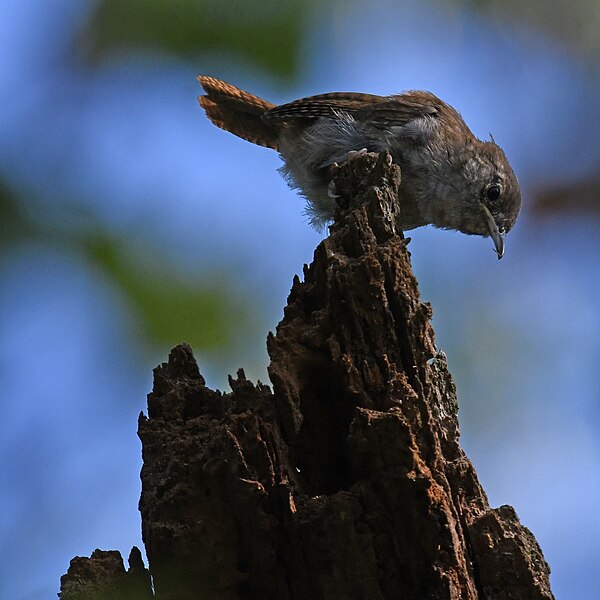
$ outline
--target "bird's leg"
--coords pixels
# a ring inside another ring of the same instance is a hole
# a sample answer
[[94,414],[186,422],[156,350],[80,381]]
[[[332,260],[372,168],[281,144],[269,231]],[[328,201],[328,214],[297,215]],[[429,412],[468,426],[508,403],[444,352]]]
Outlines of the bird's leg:
[[328,197],[332,199],[336,199],[340,197],[340,195],[336,194],[335,191],[336,186],[335,185],[335,179],[331,179],[328,185],[328,189],[327,191]]

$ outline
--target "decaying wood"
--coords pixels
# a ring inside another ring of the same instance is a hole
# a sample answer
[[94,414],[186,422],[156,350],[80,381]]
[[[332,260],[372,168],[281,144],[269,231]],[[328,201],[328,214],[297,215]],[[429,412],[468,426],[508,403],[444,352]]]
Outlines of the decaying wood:
[[420,300],[405,241],[394,228],[400,172],[387,156],[366,155],[346,163],[335,174],[340,210],[330,235],[317,247],[312,265],[305,268],[303,283],[295,277],[283,320],[268,340],[272,388],[248,381],[241,370],[230,380],[231,394],[207,389],[188,346],[175,347],[166,362],[155,370],[154,390],[148,397],[148,416],[140,416],[139,433],[143,446],[141,511],[143,535],[156,597],[162,600],[300,600],[551,599],[549,569],[534,538],[509,506],[491,509],[473,467],[459,445],[456,392],[443,353],[437,351],[430,323],[431,307]]
[[140,550],[135,547],[131,550],[128,561],[129,569],[125,570],[122,558],[119,551],[109,551],[95,550],[90,557],[77,557],[71,560],[68,573],[61,578],[61,591],[59,595],[61,600],[152,600],[154,596],[152,591],[151,578],[148,571],[144,566]]

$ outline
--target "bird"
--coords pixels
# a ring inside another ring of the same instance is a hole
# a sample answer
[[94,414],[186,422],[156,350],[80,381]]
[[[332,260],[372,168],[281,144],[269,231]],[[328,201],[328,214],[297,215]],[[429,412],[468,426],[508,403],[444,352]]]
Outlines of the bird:
[[492,238],[498,259],[505,253],[505,236],[514,226],[521,208],[521,193],[517,178],[504,152],[493,140],[481,141],[471,131],[457,110],[429,91],[414,90],[387,96],[354,92],[333,92],[316,95],[277,105],[214,77],[201,75],[197,77],[205,93],[197,97],[208,118],[214,125],[252,143],[276,150],[284,161],[280,171],[291,188],[296,189],[307,201],[307,213],[313,227],[322,228],[334,218],[336,196],[329,170],[332,165],[341,163],[365,152],[388,152],[403,173],[398,198],[400,208],[397,226],[404,231],[427,225]]

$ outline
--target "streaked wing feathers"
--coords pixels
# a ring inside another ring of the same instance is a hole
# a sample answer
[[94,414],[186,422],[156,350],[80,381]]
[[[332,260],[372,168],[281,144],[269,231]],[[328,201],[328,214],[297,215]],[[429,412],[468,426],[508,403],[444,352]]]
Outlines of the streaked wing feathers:
[[331,117],[337,111],[353,113],[368,105],[386,101],[386,97],[366,94],[347,92],[335,92],[307,97],[285,104],[277,106],[266,113],[264,118],[271,121],[282,121],[299,118]]
[[264,114],[263,118],[268,121],[287,121],[295,119],[300,119],[324,117],[331,117],[337,112],[344,112],[352,115],[358,120],[367,122],[376,127],[385,128],[404,125],[409,122],[423,116],[433,116],[437,114],[439,100],[432,94],[425,92],[409,92],[395,96],[384,96],[347,92],[340,92],[317,95],[297,100],[293,102],[277,106]]

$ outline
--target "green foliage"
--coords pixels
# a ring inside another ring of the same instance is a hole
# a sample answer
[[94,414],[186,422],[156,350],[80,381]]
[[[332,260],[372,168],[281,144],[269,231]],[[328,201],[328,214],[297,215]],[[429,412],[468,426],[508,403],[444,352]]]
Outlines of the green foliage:
[[[200,281],[194,275],[177,271],[160,248],[151,245],[149,237],[145,242],[137,235],[132,238],[127,233],[111,231],[75,203],[56,204],[53,219],[39,219],[18,208],[27,193],[23,190],[14,196],[0,185],[0,217],[3,233],[0,237],[0,252],[22,243],[33,243],[40,247],[47,246],[88,261],[113,286],[116,294],[127,300],[139,329],[139,341],[145,346],[165,346],[187,340],[197,350],[228,351],[251,325],[253,310],[239,292],[226,284],[227,276],[216,271]],[[209,55],[224,54],[230,62],[238,55],[244,63],[252,63],[282,80],[294,78],[297,71],[300,41],[306,19],[317,0],[98,0],[86,25],[79,34],[77,47],[90,61],[102,61],[120,53],[165,53],[192,60],[202,53]]]
[[237,292],[227,285],[227,276],[216,272],[200,281],[196,275],[179,271],[170,263],[165,254],[142,238],[126,233],[108,232],[93,216],[68,203],[59,208],[73,218],[76,213],[77,227],[60,225],[70,219],[35,219],[26,211],[19,211],[19,201],[24,201],[0,181],[0,221],[3,225],[0,240],[0,255],[19,245],[32,243],[38,248],[47,247],[87,261],[113,288],[115,293],[126,300],[135,318],[138,341],[145,346],[161,348],[185,341],[191,344],[196,350],[227,351],[235,343],[235,339],[246,333],[250,318]]
[[234,304],[235,293],[215,277],[202,283],[189,274],[177,273],[166,262],[161,253],[150,247],[145,247],[142,254],[137,247],[134,252],[124,240],[117,240],[98,233],[82,238],[83,252],[126,297],[143,327],[142,333],[147,343],[167,346],[186,341],[198,350],[221,348],[230,344],[233,326],[243,327],[246,320],[244,312]]
[[101,0],[80,40],[88,58],[101,59],[116,52],[155,49],[190,58],[204,52],[222,52],[236,54],[281,78],[290,78],[296,75],[299,43],[305,17],[314,0]]
[[18,204],[14,196],[7,186],[0,180],[0,221],[2,233],[0,236],[0,253],[13,245],[25,236],[30,234],[31,228],[27,222],[26,218],[22,215],[18,208]]

